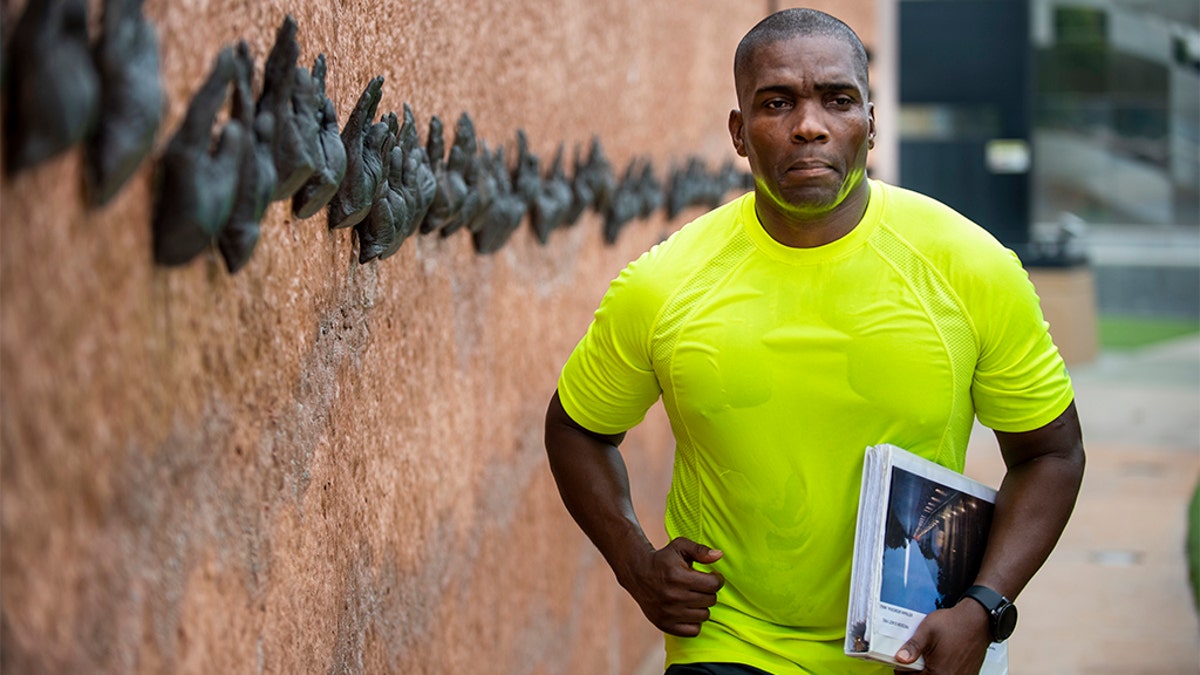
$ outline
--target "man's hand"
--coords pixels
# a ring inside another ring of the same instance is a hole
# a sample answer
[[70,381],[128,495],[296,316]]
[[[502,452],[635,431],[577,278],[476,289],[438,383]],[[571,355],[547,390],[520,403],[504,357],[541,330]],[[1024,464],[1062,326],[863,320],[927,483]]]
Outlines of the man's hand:
[[[914,634],[896,654],[896,660],[906,664],[914,662],[921,656],[925,656],[925,667],[920,673],[931,675],[976,675],[980,672],[987,648],[991,640],[986,614],[982,607],[973,601],[967,600],[947,609],[938,610],[928,615],[921,623]],[[897,674],[908,674],[914,671],[895,670]]]
[[[1058,418],[1041,428],[1026,432],[995,432],[1008,470],[997,495],[995,511],[983,562],[974,582],[995,589],[1007,598],[1015,599],[1052,550],[1070,515],[1082,480],[1085,458],[1080,426],[1076,408],[1073,401]],[[896,656],[901,663],[912,663],[919,656],[925,656],[925,673],[938,674],[978,673],[991,638],[986,611],[978,602],[970,601],[957,603],[953,608],[933,612],[921,623],[913,637]]]
[[692,568],[692,562],[707,564],[714,563],[722,557],[722,552],[680,537],[673,540],[665,547],[639,558],[621,582],[640,607],[647,618],[663,632],[682,637],[693,637],[699,634],[702,625],[709,617],[709,608],[716,603],[716,594],[725,582],[719,574],[699,571]]
[[[568,511],[604,556],[620,583],[638,604],[647,618],[663,632],[682,637],[693,637],[700,633],[702,624],[710,618],[709,608],[715,604],[724,580],[719,574],[692,569],[692,563],[711,564],[723,558],[722,552],[683,538],[677,538],[661,549],[655,549],[638,522],[631,500],[626,466],[618,449],[625,436],[624,432],[605,434],[587,430],[566,414],[557,392],[551,399],[546,416],[546,448],[551,470]],[[514,200],[523,215],[525,203],[506,184],[507,198]],[[489,213],[498,211],[495,204]],[[496,153],[502,159],[501,148]],[[496,164],[503,169],[503,161]]]

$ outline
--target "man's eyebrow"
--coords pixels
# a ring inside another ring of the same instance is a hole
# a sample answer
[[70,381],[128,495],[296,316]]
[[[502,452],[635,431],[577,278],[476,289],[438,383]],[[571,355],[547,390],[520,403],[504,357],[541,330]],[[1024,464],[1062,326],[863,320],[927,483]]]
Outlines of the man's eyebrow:
[[818,83],[813,86],[819,91],[846,91],[848,90],[858,92],[859,88],[857,84],[850,82],[835,82]]
[[[860,93],[859,86],[853,82],[846,82],[833,81],[829,82],[818,82],[812,86],[816,91],[823,92],[835,91],[836,92],[851,91],[856,93]],[[754,93],[758,95],[774,93],[791,94],[796,91],[796,87],[792,85],[779,83],[781,84],[769,84],[758,87]]]
[[754,92],[755,95],[771,94],[781,94],[790,95],[797,91],[795,87],[791,85],[782,83],[776,84],[768,84],[758,87]]

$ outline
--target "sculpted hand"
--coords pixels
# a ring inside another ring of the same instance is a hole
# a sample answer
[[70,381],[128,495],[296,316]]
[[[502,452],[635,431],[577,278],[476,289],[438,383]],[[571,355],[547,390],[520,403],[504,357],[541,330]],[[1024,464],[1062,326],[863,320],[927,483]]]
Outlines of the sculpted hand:
[[479,156],[470,163],[464,176],[471,196],[464,208],[465,228],[473,234],[481,230],[485,222],[487,215],[499,192],[499,188],[495,174],[489,164],[489,152],[486,143],[482,143]]
[[[370,182],[370,169],[364,146],[364,141],[381,99],[384,77],[376,76],[366,86],[341,133],[347,160],[347,168],[343,179],[336,193],[329,203],[329,228],[334,229],[354,226],[367,217],[372,206],[377,184]],[[382,157],[378,162],[382,173]]]
[[393,148],[387,161],[387,173],[386,188],[373,204],[369,216],[354,227],[359,240],[359,263],[364,264],[380,256],[394,245],[398,233],[397,224],[406,222],[408,206],[400,194],[404,156],[399,146]]
[[[394,124],[388,116],[382,121],[372,125],[363,142],[362,187],[364,194],[368,196],[367,215],[354,227],[360,238],[360,262],[366,262],[376,257],[392,242],[387,233],[390,228],[394,228],[394,215],[389,211],[380,211],[380,219],[373,223],[369,217],[376,205],[387,203],[388,190],[387,175],[395,144]],[[375,227],[375,236],[367,246],[363,236],[366,229]]]
[[441,224],[445,213],[449,213],[448,199],[442,190],[442,177],[445,172],[446,156],[446,149],[444,137],[444,126],[441,120],[436,114],[430,118],[426,141],[425,151],[435,178],[435,186],[434,199],[425,217],[420,223],[419,230],[420,234],[427,234],[437,229]]
[[428,218],[434,221],[433,228],[437,230],[442,237],[448,237],[466,225],[469,219],[474,218],[478,212],[478,201],[467,181],[467,173],[448,168],[462,156],[462,152],[459,148],[452,146],[449,155],[450,159],[447,163],[447,168],[439,178],[439,190],[435,195],[435,200],[431,207]]
[[620,231],[627,223],[637,217],[641,210],[641,196],[639,190],[639,181],[634,162],[631,162],[627,168],[625,174],[614,190],[605,213],[604,236],[606,242],[612,244],[616,242]]
[[274,118],[269,111],[261,111],[256,116],[251,91],[251,82],[254,64],[247,45],[244,41],[238,44],[236,55],[237,75],[234,84],[231,118],[238,120],[248,133],[239,161],[238,180],[233,207],[228,221],[219,232],[218,247],[230,273],[238,272],[248,261],[259,238],[261,220],[270,203],[277,181],[272,154],[272,143],[274,136]]
[[5,158],[9,171],[19,171],[61,153],[87,136],[98,121],[100,82],[88,47],[87,0],[31,0],[11,33],[11,45],[5,57],[8,70],[5,97],[8,104],[5,120]]
[[541,185],[541,189],[531,209],[531,221],[540,243],[547,243],[550,232],[567,224],[567,220],[574,196],[571,185],[566,176],[563,164],[563,146],[560,144],[548,173]]
[[405,166],[403,176],[403,185],[406,190],[406,198],[412,203],[412,215],[413,221],[410,225],[414,230],[421,223],[435,198],[437,187],[437,180],[432,163],[425,149],[420,146],[413,113],[410,106],[406,102],[403,109],[403,120],[399,133],[399,144],[405,154]]
[[718,590],[725,584],[720,574],[700,571],[692,568],[692,563],[711,564],[720,559],[723,553],[679,536],[665,547],[647,555],[620,580],[649,620],[663,632],[682,637],[694,637],[700,633],[702,624],[709,619],[709,608],[715,604]]
[[532,207],[541,189],[542,183],[540,172],[540,160],[538,156],[530,151],[525,131],[518,128],[517,135],[518,154],[516,160],[516,166],[513,173],[513,182],[514,190],[525,199],[528,206]]
[[[915,662],[920,655],[925,657],[925,668],[919,672],[931,675],[974,675],[980,672],[987,648],[991,640],[985,615],[980,607],[971,607],[972,600],[948,609],[938,610],[928,615],[918,627],[915,633],[896,655],[897,662],[908,664]],[[914,672],[896,670],[897,674]]]
[[561,174],[562,146],[560,145],[554,161],[554,167],[544,181],[540,173],[540,158],[529,150],[526,136],[523,130],[517,130],[518,148],[517,165],[514,174],[514,189],[526,202],[532,226],[540,244],[547,244],[550,233],[564,222],[573,196],[564,175],[560,183],[554,172]]
[[702,159],[692,155],[683,169],[675,168],[670,174],[667,198],[667,217],[672,220],[681,212],[689,207],[706,202],[710,193],[711,181]]
[[224,127],[215,151],[211,149],[213,124],[226,99],[228,85],[235,80],[237,66],[232,48],[226,48],[218,55],[211,74],[190,103],[182,124],[167,146],[160,163],[160,185],[157,193],[153,226],[155,260],[163,265],[180,265],[188,262],[210,245],[231,214],[238,181],[238,166],[250,132],[234,117]]
[[480,254],[494,253],[504,245],[523,220],[528,209],[525,200],[514,190],[504,156],[503,147],[499,147],[492,156],[485,152],[478,158],[492,174],[494,178],[495,193],[490,205],[481,215],[481,221],[477,229],[472,229],[472,241],[476,252]]
[[[390,161],[387,194],[388,204],[393,219],[392,224],[393,231],[390,242],[378,256],[381,261],[396,253],[406,239],[415,233],[431,202],[436,185],[423,148],[414,146],[406,153],[399,145],[393,149]],[[374,206],[368,220],[376,218]]]
[[98,124],[85,149],[89,197],[94,204],[103,205],[114,197],[150,151],[164,111],[165,98],[161,87],[157,32],[141,14],[142,0],[109,0],[104,4],[103,31],[95,51],[95,59],[100,77],[100,115]]
[[587,184],[593,196],[592,208],[598,213],[603,214],[608,213],[610,200],[612,199],[617,187],[617,178],[598,138],[593,138],[591,145],[587,162],[584,166],[577,169],[577,179],[582,178]]
[[[393,235],[390,242],[382,252],[378,255],[379,259],[385,259],[397,252],[404,241],[414,233],[431,200],[431,196],[427,198],[421,195],[416,184],[422,171],[429,171],[428,167],[423,165],[423,148],[412,148],[406,156],[401,146],[393,148],[389,167],[388,190],[388,199],[393,218]],[[374,209],[369,219],[373,219],[375,215]]]
[[397,220],[406,218],[407,205],[398,192],[402,180],[403,150],[396,144],[399,124],[395,113],[389,113],[368,134],[367,148],[374,147],[376,134],[380,126],[386,128],[386,137],[379,149],[382,153],[386,147],[386,155],[381,155],[381,176],[378,189],[368,216],[354,227],[359,241],[359,263],[364,264],[378,257],[392,245],[397,232],[396,228]]
[[[471,192],[467,184],[465,173],[476,152],[474,128],[469,118],[464,112],[456,125],[455,141],[450,148],[448,159],[444,162],[440,161],[440,155],[429,155],[437,178],[438,188],[433,202],[421,227],[421,232],[425,233],[437,230],[444,236],[448,236],[466,224],[463,212]],[[427,148],[431,152],[444,145],[440,121],[436,116],[431,119],[430,136],[427,142]]]
[[273,200],[289,199],[308,179],[317,167],[316,157],[321,151],[314,111],[310,106],[313,95],[311,79],[306,75],[297,79],[297,60],[300,50],[296,37],[297,25],[289,14],[277,32],[276,40],[264,65],[263,88],[258,105],[259,112],[271,112],[275,121],[275,132],[273,154],[278,180]]
[[[297,218],[306,219],[317,213],[329,203],[345,176],[347,168],[347,154],[338,126],[335,106],[326,93],[326,57],[322,54],[317,57],[311,72],[311,100],[309,107],[313,110],[321,152],[316,154],[316,167],[313,173],[293,197],[293,212]],[[303,69],[297,69],[297,82],[303,82]]]
[[637,183],[637,188],[640,204],[638,216],[643,219],[647,219],[661,207],[664,199],[662,185],[657,177],[651,160],[646,159],[642,165],[640,177]]
[[455,138],[447,165],[447,176],[460,176],[456,183],[460,180],[464,190],[460,205],[454,217],[442,226],[440,233],[444,238],[465,227],[474,232],[481,226],[483,214],[490,206],[495,194],[494,180],[491,173],[481,166],[482,162],[477,157],[479,151],[474,126],[468,115],[464,111],[456,124]]
[[586,173],[586,165],[581,155],[578,144],[574,150],[573,176],[571,180],[572,200],[564,222],[569,225],[575,224],[586,209],[594,207],[595,197]]
[[[416,232],[419,225],[424,219],[434,199],[437,188],[437,181],[424,148],[420,147],[415,125],[415,120],[410,106],[406,103],[403,110],[403,122],[399,129],[397,146],[393,150],[393,158],[389,169],[388,190],[394,192],[404,206],[395,213],[395,235],[390,246],[379,255],[379,259],[386,259],[398,251],[403,241]],[[402,158],[402,164],[396,164],[397,150]]]

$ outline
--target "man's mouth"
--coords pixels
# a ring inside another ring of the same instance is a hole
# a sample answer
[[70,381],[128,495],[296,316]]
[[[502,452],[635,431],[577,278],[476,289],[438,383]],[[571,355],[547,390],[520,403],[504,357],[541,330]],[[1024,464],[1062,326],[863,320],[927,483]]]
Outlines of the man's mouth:
[[792,165],[787,167],[787,171],[822,171],[825,169],[833,168],[827,161],[821,160],[800,160],[796,162],[792,162]]
[[810,175],[814,175],[833,171],[832,165],[824,161],[812,159],[806,159],[790,164],[784,172],[789,174]]

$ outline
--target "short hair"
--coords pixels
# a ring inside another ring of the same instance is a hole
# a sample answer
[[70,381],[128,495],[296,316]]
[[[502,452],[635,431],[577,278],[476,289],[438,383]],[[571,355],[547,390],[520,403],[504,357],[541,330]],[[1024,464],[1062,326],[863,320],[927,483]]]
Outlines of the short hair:
[[763,45],[798,37],[825,36],[841,40],[851,47],[856,75],[860,76],[864,85],[869,85],[868,55],[859,37],[847,24],[833,16],[817,10],[806,8],[793,8],[779,11],[766,17],[747,32],[740,42],[735,53],[734,66],[735,77],[748,62],[757,48]]

